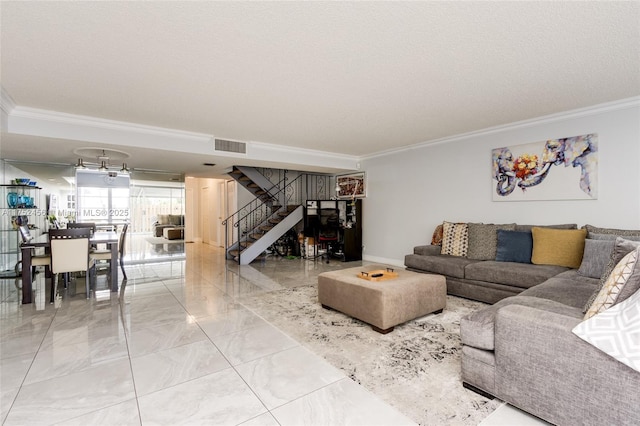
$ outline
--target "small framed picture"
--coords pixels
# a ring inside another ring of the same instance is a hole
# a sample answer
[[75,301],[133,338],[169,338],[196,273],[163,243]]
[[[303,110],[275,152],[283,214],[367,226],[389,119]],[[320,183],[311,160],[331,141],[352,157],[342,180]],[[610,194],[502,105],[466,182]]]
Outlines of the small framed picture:
[[339,199],[347,199],[362,198],[366,197],[366,179],[365,172],[360,172],[344,175],[340,175],[336,177],[336,194]]

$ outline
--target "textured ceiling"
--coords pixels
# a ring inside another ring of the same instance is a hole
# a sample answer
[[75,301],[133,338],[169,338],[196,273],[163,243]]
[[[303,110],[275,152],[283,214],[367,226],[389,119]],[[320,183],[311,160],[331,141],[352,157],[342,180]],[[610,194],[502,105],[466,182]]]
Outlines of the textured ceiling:
[[360,156],[525,119],[640,95],[640,3],[636,2],[134,2],[1,2],[1,83],[16,105],[215,135],[222,138],[292,146]]

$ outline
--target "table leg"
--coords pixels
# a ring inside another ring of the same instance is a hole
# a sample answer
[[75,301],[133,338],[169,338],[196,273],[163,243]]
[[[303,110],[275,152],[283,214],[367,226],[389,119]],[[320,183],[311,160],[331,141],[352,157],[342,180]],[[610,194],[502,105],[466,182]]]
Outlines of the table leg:
[[26,247],[21,249],[22,255],[22,304],[27,304],[32,303],[32,294],[31,267],[32,269],[31,260],[31,247]]
[[110,243],[111,257],[110,265],[111,285],[111,292],[117,292],[118,290],[118,243]]

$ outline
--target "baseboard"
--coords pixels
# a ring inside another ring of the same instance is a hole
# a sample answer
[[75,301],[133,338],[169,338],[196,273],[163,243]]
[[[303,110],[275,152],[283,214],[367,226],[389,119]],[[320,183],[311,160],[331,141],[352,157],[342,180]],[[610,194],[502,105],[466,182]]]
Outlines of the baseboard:
[[384,258],[380,257],[367,255],[363,255],[363,260],[366,261],[385,264],[398,267],[404,268],[404,262],[403,260],[393,259]]

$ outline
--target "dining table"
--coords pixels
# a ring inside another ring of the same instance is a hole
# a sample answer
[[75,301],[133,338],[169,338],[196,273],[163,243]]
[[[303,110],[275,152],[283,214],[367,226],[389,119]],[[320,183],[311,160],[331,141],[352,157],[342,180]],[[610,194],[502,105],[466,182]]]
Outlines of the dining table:
[[[22,259],[22,304],[27,304],[32,303],[32,299],[31,264],[31,258],[35,248],[45,248],[45,251],[49,251],[50,247],[49,235],[45,233],[34,238],[27,242],[22,243],[21,247]],[[90,245],[104,244],[109,248],[111,255],[109,269],[111,280],[111,292],[118,292],[118,233],[114,231],[97,231],[90,237]]]

